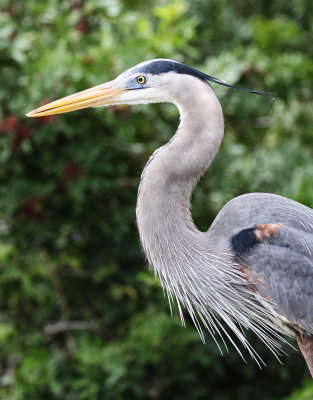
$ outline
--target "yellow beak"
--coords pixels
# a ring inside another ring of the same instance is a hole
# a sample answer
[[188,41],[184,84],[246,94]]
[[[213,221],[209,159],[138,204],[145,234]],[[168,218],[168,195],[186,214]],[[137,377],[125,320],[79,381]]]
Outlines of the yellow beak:
[[40,117],[50,115],[65,113],[89,107],[94,107],[111,104],[117,101],[120,94],[124,93],[127,90],[124,88],[112,86],[112,81],[77,93],[63,98],[42,106],[26,114],[29,117]]

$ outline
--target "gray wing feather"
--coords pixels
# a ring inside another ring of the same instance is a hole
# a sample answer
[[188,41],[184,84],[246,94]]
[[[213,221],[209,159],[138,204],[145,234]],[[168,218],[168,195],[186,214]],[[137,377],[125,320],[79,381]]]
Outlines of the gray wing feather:
[[[248,269],[258,280],[257,291],[263,297],[270,300],[273,304],[276,313],[282,317],[297,329],[302,328],[313,335],[313,258],[307,254],[308,247],[305,245],[301,247],[299,242],[293,249],[292,243],[287,247],[281,247],[276,243],[266,243],[256,246],[253,252],[243,258],[244,263]],[[270,241],[275,242],[275,239]]]
[[214,238],[217,246],[219,242],[224,243],[225,237],[230,242],[231,238],[242,230],[254,227],[258,224],[274,224],[278,223],[284,226],[273,238],[267,238],[261,243],[254,247],[252,251],[243,256],[243,263],[259,283],[255,287],[258,293],[263,297],[273,302],[275,311],[282,319],[286,320],[296,328],[300,327],[309,333],[313,334],[313,210],[299,203],[278,195],[259,193],[254,193],[238,197],[228,202],[220,212],[207,233]]

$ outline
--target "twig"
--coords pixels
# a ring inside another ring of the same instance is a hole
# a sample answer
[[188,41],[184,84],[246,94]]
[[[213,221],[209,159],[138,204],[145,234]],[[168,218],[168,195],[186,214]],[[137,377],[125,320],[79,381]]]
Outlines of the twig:
[[94,321],[60,321],[55,323],[49,324],[45,326],[43,330],[45,335],[50,336],[55,335],[59,333],[73,331],[92,331],[96,332],[100,330],[100,327],[98,323]]

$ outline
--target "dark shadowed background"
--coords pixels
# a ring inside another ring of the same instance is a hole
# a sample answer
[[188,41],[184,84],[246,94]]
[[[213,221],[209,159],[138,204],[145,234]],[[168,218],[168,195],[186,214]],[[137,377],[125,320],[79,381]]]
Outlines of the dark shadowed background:
[[219,209],[230,199],[245,192],[260,191],[278,193],[313,207],[313,106],[313,0],[244,0],[231,2],[224,0],[87,0],[1,0],[0,13],[0,398],[8,400],[98,400],[150,399],[173,400],[306,400],[313,399],[313,389],[302,357],[288,346],[282,347],[289,355],[282,357],[283,366],[252,335],[251,340],[268,366],[261,371],[245,352],[245,363],[231,346],[221,355],[211,337],[204,346],[189,319],[186,328],[181,327],[177,311],[171,318],[166,298],[144,261],[138,241],[135,219],[136,194],[142,168],[153,150],[168,140],[177,126],[178,115],[174,106],[168,104],[88,110],[62,116],[27,119],[24,114],[41,104],[106,81],[139,62],[156,57],[173,58],[240,87],[276,92],[276,101],[220,87],[213,86],[224,108],[226,136],[218,156],[195,191],[193,199],[193,215],[200,229],[207,230]]

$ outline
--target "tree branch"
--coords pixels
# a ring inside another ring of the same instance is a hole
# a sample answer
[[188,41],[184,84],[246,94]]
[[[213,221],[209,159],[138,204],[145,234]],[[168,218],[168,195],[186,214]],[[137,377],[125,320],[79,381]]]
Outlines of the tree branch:
[[100,330],[100,327],[98,323],[94,321],[81,321],[77,320],[79,321],[61,321],[54,323],[46,325],[43,330],[45,335],[50,336],[55,335],[59,333],[73,331],[92,331],[96,332]]

